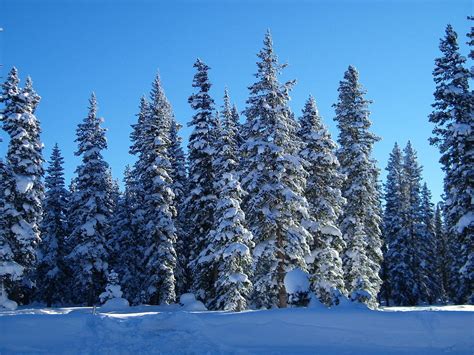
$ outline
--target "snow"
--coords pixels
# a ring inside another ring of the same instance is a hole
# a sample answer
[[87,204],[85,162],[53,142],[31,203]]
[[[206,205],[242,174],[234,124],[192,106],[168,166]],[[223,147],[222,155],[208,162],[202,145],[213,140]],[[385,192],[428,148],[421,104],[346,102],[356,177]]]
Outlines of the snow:
[[17,175],[15,181],[16,179],[16,188],[18,192],[24,194],[32,189],[34,184],[34,180],[31,176],[27,176]]
[[284,282],[287,293],[291,294],[299,292],[309,292],[309,275],[305,272],[299,268],[296,268],[286,273],[284,280]]
[[456,228],[458,232],[458,233],[462,233],[464,229],[468,227],[472,224],[474,224],[474,211],[469,211],[459,219],[458,223],[456,224]]
[[0,310],[0,353],[152,353],[196,354],[207,353],[216,354],[231,353],[248,354],[263,353],[284,354],[389,354],[472,354],[474,343],[472,332],[474,325],[474,306],[391,308],[375,311],[365,308],[335,307],[329,310],[323,307],[280,309],[234,313],[230,312],[195,312],[183,311],[179,305],[163,306],[139,306],[108,313],[100,309],[96,315],[91,308],[20,308],[15,311]]
[[129,303],[126,299],[119,297],[121,298],[113,298],[106,301],[100,308],[100,312],[117,311],[125,309],[129,307]]
[[183,310],[190,311],[207,311],[207,309],[204,304],[200,301],[196,300],[195,295],[191,293],[186,293],[180,296],[180,306],[181,304]]

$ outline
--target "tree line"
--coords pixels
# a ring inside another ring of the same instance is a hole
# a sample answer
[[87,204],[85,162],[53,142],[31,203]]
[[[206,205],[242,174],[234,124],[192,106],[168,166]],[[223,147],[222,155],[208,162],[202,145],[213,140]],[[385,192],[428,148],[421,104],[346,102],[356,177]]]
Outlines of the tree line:
[[[460,54],[456,34],[450,25],[440,43],[441,56],[434,61],[435,101],[429,119],[435,126],[431,143],[439,146],[444,173],[444,201],[434,208],[427,184],[422,182],[422,169],[410,141],[403,150],[396,143],[389,158],[387,181],[381,186],[377,164],[372,155],[373,145],[381,139],[370,131],[370,105],[356,69],[350,65],[339,85],[334,117],[339,131],[337,145],[323,122],[313,96],[308,98],[299,118],[289,109],[289,94],[295,81],[282,83],[278,78],[285,65],[278,63],[270,33],[266,33],[244,112],[245,123],[226,89],[219,109],[210,94],[209,66],[199,59],[194,64],[193,92],[188,101],[194,113],[188,125],[193,128],[185,154],[179,134],[180,127],[158,75],[153,82],[149,97],[141,97],[136,122],[132,126],[130,152],[137,160],[125,170],[122,192],[102,154],[108,146],[95,95],[90,96],[88,113],[76,129],[77,156],[82,159],[68,188],[65,184],[62,151],[55,145],[44,173],[40,124],[34,113],[40,101],[29,77],[21,88],[17,70],[13,68],[3,84],[0,98],[2,127],[10,138],[5,160],[0,160],[0,279],[2,295],[24,305],[36,300],[50,305],[71,304],[96,304],[109,279],[122,286],[123,295],[133,304],[168,304],[190,291],[210,309],[239,311],[250,307],[265,308],[307,304],[311,296],[328,306],[336,306],[345,297],[373,308],[379,305],[412,305],[453,302],[473,304],[474,254],[472,197],[474,193],[473,142],[474,95],[468,84],[474,73],[466,68],[466,59]],[[308,273],[311,294],[289,295],[284,283],[289,271],[298,268]],[[469,46],[474,47],[474,32],[471,28]],[[474,60],[473,48],[468,55]]]

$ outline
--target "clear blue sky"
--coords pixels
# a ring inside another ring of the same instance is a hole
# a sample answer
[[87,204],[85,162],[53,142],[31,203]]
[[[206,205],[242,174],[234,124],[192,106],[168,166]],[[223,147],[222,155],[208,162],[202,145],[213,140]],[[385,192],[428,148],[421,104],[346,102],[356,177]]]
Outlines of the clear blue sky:
[[[0,62],[4,64],[1,74],[3,78],[12,65],[18,67],[23,82],[27,74],[32,76],[36,90],[43,97],[36,114],[42,122],[45,157],[49,158],[53,144],[57,141],[65,155],[67,179],[71,177],[79,159],[73,155],[76,126],[87,113],[87,101],[91,91],[95,91],[108,132],[109,150],[103,154],[112,167],[114,176],[121,178],[124,166],[133,160],[128,154],[130,125],[134,123],[140,96],[148,93],[156,71],[160,71],[164,86],[179,121],[186,126],[192,114],[186,98],[192,93],[193,63],[198,56],[211,67],[212,95],[220,106],[225,85],[229,88],[232,98],[242,110],[256,69],[256,54],[261,47],[264,34],[268,27],[272,32],[276,51],[281,61],[290,64],[281,79],[297,79],[298,83],[292,93],[291,107],[298,116],[309,93],[316,97],[322,116],[336,139],[337,133],[333,120],[334,112],[331,106],[337,99],[337,87],[348,65],[353,64],[359,69],[361,81],[368,91],[368,98],[373,99],[372,111],[373,131],[384,139],[375,146],[375,156],[383,173],[389,153],[395,141],[404,146],[409,139],[418,151],[420,163],[424,166],[424,177],[437,201],[442,191],[442,174],[438,161],[438,150],[427,143],[432,127],[427,121],[434,88],[431,74],[434,60],[439,54],[438,45],[446,24],[451,23],[459,35],[463,53],[467,54],[465,34],[471,26],[465,18],[473,12],[470,0],[420,1],[250,1],[48,1],[0,0],[0,26],[5,29],[0,35]],[[189,132],[187,127],[181,132],[186,142]],[[6,148],[2,143],[0,153],[4,155]]]

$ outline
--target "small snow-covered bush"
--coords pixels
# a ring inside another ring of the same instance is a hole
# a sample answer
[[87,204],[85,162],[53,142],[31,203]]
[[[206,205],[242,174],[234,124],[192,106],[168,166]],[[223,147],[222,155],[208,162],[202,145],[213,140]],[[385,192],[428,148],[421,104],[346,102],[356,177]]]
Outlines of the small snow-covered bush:
[[111,270],[111,271],[108,275],[107,280],[108,278],[108,283],[104,292],[100,294],[99,299],[100,297],[100,302],[103,304],[109,300],[114,299],[121,299],[123,294],[122,290],[121,292],[121,287],[119,283],[119,279],[118,275],[115,271]]
[[295,268],[286,274],[284,280],[286,291],[288,295],[288,305],[296,307],[303,307],[308,305],[310,300],[310,288],[309,277],[308,273],[304,271],[299,268]]

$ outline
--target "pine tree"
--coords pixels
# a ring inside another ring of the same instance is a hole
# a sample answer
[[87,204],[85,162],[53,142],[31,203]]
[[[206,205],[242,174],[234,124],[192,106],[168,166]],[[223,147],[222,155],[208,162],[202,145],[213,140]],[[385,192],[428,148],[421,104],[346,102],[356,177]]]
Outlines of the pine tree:
[[310,207],[310,214],[318,224],[318,228],[314,232],[313,241],[311,245],[311,257],[308,262],[311,278],[311,287],[321,302],[329,306],[339,304],[339,296],[345,293],[341,254],[345,246],[341,233],[338,227],[338,221],[345,201],[341,194],[341,188],[345,177],[338,172],[339,163],[335,155],[336,146],[327,129],[323,124],[316,105],[315,99],[310,96],[305,105],[300,123],[301,127],[299,136],[305,143],[300,155],[306,162],[305,167],[309,174],[307,182],[305,195]]
[[180,125],[173,116],[172,118],[170,132],[170,147],[169,151],[171,164],[171,176],[173,183],[172,188],[174,195],[174,203],[176,211],[175,223],[177,238],[176,248],[177,256],[177,266],[175,272],[177,283],[176,287],[178,295],[186,293],[191,284],[191,277],[188,265],[189,260],[187,258],[190,242],[187,237],[186,232],[185,207],[184,203],[187,191],[187,179],[186,158],[182,146],[182,140],[179,135]]
[[[391,280],[392,276],[395,278],[394,285],[404,280],[403,271],[397,268],[391,276],[391,266],[397,262],[397,258],[405,251],[398,248],[402,246],[398,240],[403,227],[402,224],[403,218],[402,214],[403,196],[403,179],[402,152],[396,142],[389,157],[388,164],[386,168],[387,174],[386,182],[384,188],[385,207],[383,217],[383,233],[384,247],[383,245],[384,258],[381,272],[383,283],[380,297],[384,300],[386,307],[390,305],[392,287]],[[401,276],[401,280],[397,279]]]
[[238,151],[242,142],[241,131],[238,112],[236,106],[231,106],[230,96],[227,89],[225,89],[224,94],[224,103],[221,109],[221,117],[222,127],[225,131],[226,136],[229,141],[229,148],[234,152],[235,156],[233,159],[237,164],[239,162],[238,155]]
[[107,148],[107,143],[105,135],[105,129],[101,127],[102,118],[97,117],[97,104],[96,97],[92,93],[89,103],[89,111],[87,116],[78,126],[76,131],[78,148],[75,154],[82,157],[82,163],[76,168],[76,189],[71,198],[70,219],[72,223],[72,231],[68,241],[71,250],[66,259],[74,276],[71,287],[74,291],[72,301],[76,303],[86,303],[91,306],[96,303],[101,292],[105,286],[108,267],[108,259],[106,235],[109,227],[109,220],[113,203],[108,192],[107,178],[108,164],[104,161],[101,151]]
[[213,216],[216,200],[216,194],[213,186],[214,178],[213,163],[216,122],[213,116],[214,102],[209,93],[211,86],[208,76],[209,67],[199,59],[193,64],[197,71],[193,80],[193,86],[198,91],[189,97],[188,101],[195,113],[189,125],[193,130],[190,136],[188,146],[188,163],[189,173],[188,184],[189,188],[186,202],[186,219],[189,227],[187,234],[191,244],[188,258],[192,270],[193,278],[192,289],[198,298],[207,303],[206,290],[212,289],[211,278],[208,270],[201,268],[198,261],[199,255],[208,245],[207,236],[214,223]]
[[440,161],[446,175],[444,179],[445,203],[445,214],[447,231],[456,241],[457,256],[453,261],[453,266],[450,283],[455,291],[454,301],[458,303],[474,303],[474,214],[473,202],[474,188],[473,169],[474,145],[473,141],[474,123],[473,116],[474,104],[473,95],[469,88],[468,82],[470,75],[469,71],[464,67],[466,59],[460,55],[456,32],[449,24],[446,29],[445,36],[440,43],[441,56],[435,60],[435,68],[433,72],[436,89],[434,93],[435,101],[429,119],[435,126],[430,142],[438,147],[441,153]]
[[174,205],[174,195],[172,190],[173,182],[171,176],[172,168],[169,153],[171,143],[169,134],[171,127],[171,107],[164,93],[158,74],[152,85],[149,109],[141,133],[143,137],[142,153],[139,160],[144,197],[144,225],[145,237],[144,251],[145,275],[143,287],[145,298],[150,304],[166,304],[173,303],[176,298],[175,286],[176,282],[174,272],[177,263],[175,247],[176,241],[176,229],[174,225],[174,218],[176,213]]
[[[235,125],[231,122],[230,111],[224,111],[223,125],[216,119],[219,138],[214,145],[215,151],[213,163],[215,174],[214,188],[217,192],[217,203],[214,215],[214,223],[213,227],[207,236],[208,246],[200,253],[198,261],[201,265],[198,268],[209,270],[211,279],[212,289],[206,291],[207,302],[209,307],[215,309],[238,311],[246,309],[252,286],[250,279],[252,260],[250,251],[253,246],[252,235],[246,228],[245,216],[241,208],[243,192],[235,173],[238,166]],[[226,98],[224,108],[229,105]]]
[[284,283],[284,279],[287,272],[297,267],[306,269],[305,257],[309,252],[310,234],[303,224],[309,219],[308,204],[304,196],[307,173],[299,156],[300,142],[296,133],[298,125],[288,106],[289,94],[293,81],[282,84],[278,81],[278,74],[285,65],[280,65],[274,52],[271,36],[268,31],[265,36],[263,49],[258,54],[256,82],[249,87],[250,93],[245,112],[247,119],[245,130],[246,141],[243,145],[242,150],[244,159],[242,171],[242,186],[248,193],[244,206],[250,229],[255,237],[254,262],[254,301],[257,307],[287,307],[287,295]]
[[103,304],[107,302],[109,300],[116,298],[122,298],[123,294],[120,284],[119,279],[119,274],[118,274],[113,270],[112,270],[108,273],[107,278],[107,285],[104,292],[99,295],[100,303]]
[[217,266],[216,271],[214,298],[210,305],[216,309],[235,311],[241,311],[247,308],[247,301],[253,288],[250,280],[252,259],[250,250],[253,246],[252,235],[246,227],[245,215],[240,207],[243,192],[238,181],[234,175],[226,172],[221,177],[220,181],[216,186],[219,192],[219,197],[216,208],[215,217],[216,226],[209,232],[208,239],[210,240],[209,255],[204,257],[206,262]]
[[12,240],[12,233],[10,233],[9,225],[8,206],[7,199],[8,195],[13,189],[13,181],[7,165],[0,158],[0,298],[8,299],[10,289],[12,289],[13,283],[21,279],[24,271],[24,267],[17,263],[14,256],[14,240]]
[[140,291],[142,288],[143,280],[145,276],[145,267],[141,261],[144,257],[143,252],[145,248],[145,238],[143,238],[146,232],[144,226],[146,225],[145,218],[144,201],[145,195],[142,176],[144,176],[146,169],[146,165],[142,163],[145,160],[148,153],[144,147],[146,122],[149,115],[150,105],[144,96],[140,99],[139,112],[137,115],[137,123],[132,125],[132,132],[130,136],[132,143],[129,150],[130,154],[135,155],[137,159],[131,170],[129,177],[126,183],[129,198],[130,196],[131,234],[131,239],[130,244],[134,246],[131,252],[133,255],[130,259],[134,264],[129,266],[135,276],[134,280],[126,283],[127,287],[129,286],[138,293],[128,295],[128,299],[134,304],[138,304],[146,302],[144,291]]
[[10,177],[12,182],[11,189],[5,197],[7,232],[12,233],[8,238],[12,244],[14,257],[15,261],[25,269],[21,281],[15,284],[12,290],[7,290],[16,300],[25,303],[29,302],[34,286],[34,269],[36,262],[37,247],[40,241],[40,226],[42,211],[41,202],[44,188],[42,181],[43,169],[42,165],[43,161],[42,152],[43,145],[40,140],[40,124],[34,113],[41,98],[33,90],[31,78],[27,78],[24,89],[17,88],[19,81],[16,68],[12,68],[6,81],[2,86],[3,91],[1,98],[4,108],[1,113],[3,128],[10,137],[6,160]]
[[[354,67],[350,66],[344,75],[344,80],[340,82],[338,101],[335,105],[336,119],[340,131],[338,139],[340,147],[337,155],[341,166],[340,171],[348,177],[341,190],[348,203],[344,207],[340,227],[348,248],[343,257],[343,262],[346,278],[345,283],[349,294],[363,295],[359,299],[372,307],[378,306],[376,297],[381,285],[381,280],[379,275],[382,259],[380,231],[379,227],[381,223],[380,210],[380,192],[378,188],[378,178],[379,172],[372,157],[371,159],[373,144],[380,139],[369,131],[370,125],[368,106],[371,102],[364,98],[366,92],[359,83],[359,74]],[[356,269],[352,263],[367,259],[369,268],[359,269],[360,276],[353,273]],[[366,296],[359,287],[366,287],[365,291],[370,293]],[[366,255],[354,255],[355,250]],[[366,238],[362,241],[354,240],[356,238]]]
[[45,302],[49,308],[54,303],[59,303],[64,302],[65,295],[63,291],[65,282],[68,276],[64,258],[66,252],[65,241],[69,234],[68,215],[69,193],[65,186],[63,165],[64,161],[57,143],[53,148],[45,180],[46,194],[43,202],[44,208],[43,220],[41,225],[42,239],[38,261],[37,272],[38,299]]
[[439,257],[437,246],[435,231],[434,206],[431,193],[426,183],[424,183],[421,189],[421,219],[422,223],[421,230],[422,239],[420,247],[423,253],[422,266],[426,275],[428,292],[427,297],[427,302],[430,304],[440,301],[444,299],[444,290],[442,284],[441,276],[438,272],[437,260]]
[[438,203],[436,207],[434,219],[434,223],[436,243],[436,270],[435,272],[439,275],[441,283],[440,290],[441,296],[441,301],[445,303],[448,299],[450,289],[449,280],[450,279],[449,275],[450,271],[451,257],[449,249],[449,244],[446,232],[442,215],[443,208],[442,203]]

